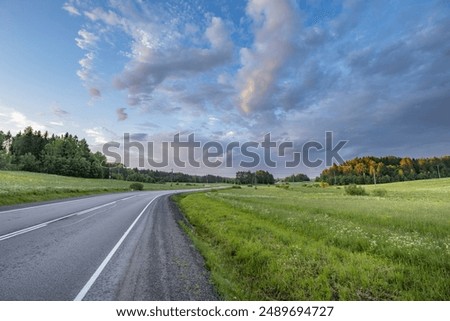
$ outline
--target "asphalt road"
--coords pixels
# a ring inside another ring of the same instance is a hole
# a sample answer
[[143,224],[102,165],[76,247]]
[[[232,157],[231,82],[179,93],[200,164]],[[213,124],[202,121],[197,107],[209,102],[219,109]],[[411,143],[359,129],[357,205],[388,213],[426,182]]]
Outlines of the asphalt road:
[[172,191],[155,191],[112,194],[63,201],[12,209],[0,208],[0,300],[203,300],[217,300],[202,259],[190,241],[177,224],[180,215],[168,199]]

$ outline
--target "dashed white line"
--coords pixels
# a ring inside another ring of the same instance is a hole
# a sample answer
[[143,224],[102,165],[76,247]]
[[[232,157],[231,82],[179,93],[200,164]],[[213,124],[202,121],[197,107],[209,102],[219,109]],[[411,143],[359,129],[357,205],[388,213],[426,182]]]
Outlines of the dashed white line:
[[59,218],[42,223],[33,226],[7,234],[0,236],[0,241],[3,241],[10,238],[20,235],[39,229],[47,226],[50,224],[70,217],[76,215],[76,213],[73,213]]
[[[99,209],[108,206],[116,204],[117,201],[113,201],[105,204],[74,213],[61,217],[48,221],[35,225],[19,230],[0,236],[0,241],[4,241],[4,240],[24,234],[30,232],[47,226],[52,223],[74,216],[79,216]],[[122,201],[130,199],[137,195],[135,195],[128,197],[117,200]],[[44,206],[53,205],[55,204],[48,204],[46,205],[31,207],[32,208],[40,207]],[[56,203],[59,204],[61,203]]]

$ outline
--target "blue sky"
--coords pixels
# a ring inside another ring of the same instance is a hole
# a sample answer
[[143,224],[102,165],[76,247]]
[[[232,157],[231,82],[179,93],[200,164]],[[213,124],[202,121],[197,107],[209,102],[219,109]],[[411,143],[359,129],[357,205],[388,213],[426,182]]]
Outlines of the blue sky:
[[[68,131],[86,138],[94,151],[109,141],[120,141],[124,133],[131,133],[135,139],[158,142],[171,139],[175,133],[194,133],[201,142],[260,141],[268,131],[277,142],[292,141],[299,147],[312,139],[323,143],[326,131],[332,131],[336,140],[349,140],[341,154],[347,159],[365,155],[391,155],[421,157],[449,155],[450,146],[450,5],[448,1],[323,1],[319,0],[177,1],[7,1],[0,1],[0,129],[15,132],[28,126],[58,134]],[[270,171],[278,176],[303,171],[315,177],[321,169],[285,169],[280,167]],[[233,175],[235,169],[186,169],[185,172]]]

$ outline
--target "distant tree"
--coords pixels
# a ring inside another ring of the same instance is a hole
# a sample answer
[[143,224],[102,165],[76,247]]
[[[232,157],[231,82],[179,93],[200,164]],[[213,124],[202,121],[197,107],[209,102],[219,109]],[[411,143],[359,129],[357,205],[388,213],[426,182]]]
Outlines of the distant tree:
[[274,184],[275,182],[275,180],[272,174],[267,171],[259,170],[257,170],[255,174],[255,181],[257,181],[253,183],[262,184]]
[[253,182],[253,174],[249,171],[238,171],[236,174],[236,182],[239,184],[252,184]]
[[293,174],[282,179],[282,181],[287,182],[301,182],[310,181],[310,179],[307,175],[302,173],[297,173],[299,174]]
[[35,156],[36,160],[39,160],[41,156],[41,153],[44,147],[48,142],[45,134],[44,137],[40,131],[33,131],[32,127],[26,127],[23,133],[20,132],[15,136],[12,139],[10,151],[13,156],[18,157],[29,153]]

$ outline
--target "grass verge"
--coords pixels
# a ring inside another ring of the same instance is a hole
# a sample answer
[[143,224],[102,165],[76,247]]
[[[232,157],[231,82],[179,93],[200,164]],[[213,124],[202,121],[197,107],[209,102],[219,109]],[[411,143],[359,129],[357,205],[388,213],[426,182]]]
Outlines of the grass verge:
[[[204,257],[218,291],[226,300],[450,300],[450,291],[450,188],[450,178],[441,180],[408,182],[368,187],[369,196],[346,196],[343,188],[334,187],[323,188],[294,183],[289,189],[278,189],[273,187],[243,188],[239,190],[229,190],[173,196],[190,223],[184,226]],[[383,198],[370,190],[384,188]]]

